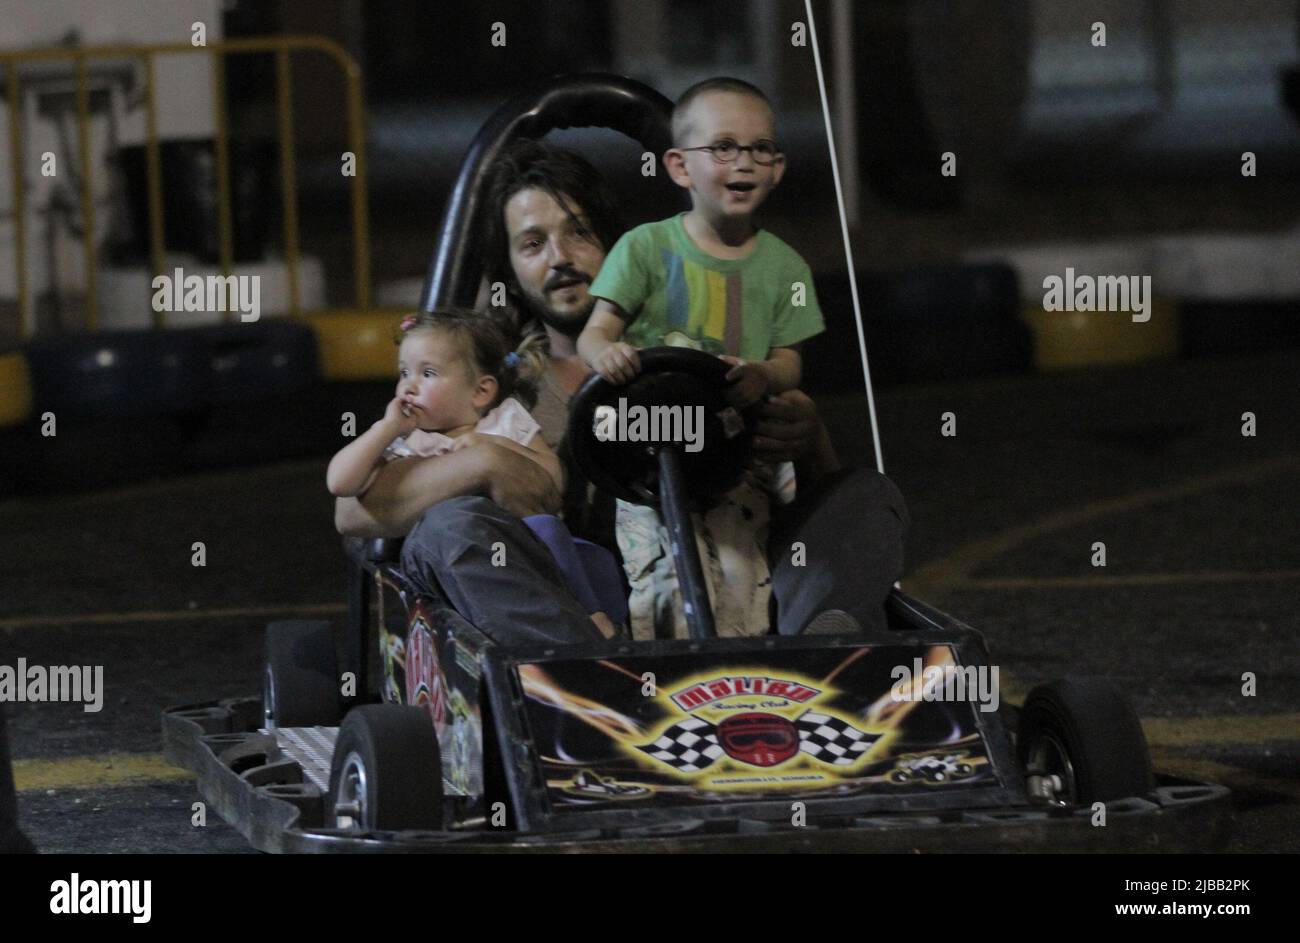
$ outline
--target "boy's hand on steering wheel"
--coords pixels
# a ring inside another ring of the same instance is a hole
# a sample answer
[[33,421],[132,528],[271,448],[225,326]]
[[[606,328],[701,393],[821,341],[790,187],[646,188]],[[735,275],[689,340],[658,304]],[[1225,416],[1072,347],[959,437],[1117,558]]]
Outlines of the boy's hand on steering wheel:
[[766,396],[768,389],[767,377],[760,365],[747,362],[739,358],[727,355],[720,355],[720,359],[733,366],[724,378],[731,383],[726,392],[728,402],[734,407],[742,409],[760,401]]
[[616,385],[622,385],[634,379],[641,369],[637,348],[623,342],[612,342],[591,363],[592,368],[607,381]]
[[394,397],[388,404],[382,421],[393,430],[395,436],[407,436],[418,427],[418,417],[419,407],[407,403],[400,397]]

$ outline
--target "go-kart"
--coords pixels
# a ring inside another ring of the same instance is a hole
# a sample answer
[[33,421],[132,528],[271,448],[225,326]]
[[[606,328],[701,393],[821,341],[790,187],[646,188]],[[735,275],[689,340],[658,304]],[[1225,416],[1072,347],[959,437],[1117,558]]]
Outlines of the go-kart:
[[[501,647],[439,597],[419,594],[399,567],[392,541],[349,541],[349,615],[341,631],[322,621],[277,622],[268,627],[263,695],[174,708],[163,715],[166,754],[197,773],[203,797],[259,849],[271,851],[776,850],[1101,849],[1137,835],[1147,849],[1196,850],[1219,841],[1228,792],[1223,787],[1153,776],[1139,721],[1120,691],[1102,679],[1072,679],[1041,686],[1018,708],[975,696],[991,666],[981,634],[895,588],[887,596],[885,629],[867,634],[846,612],[828,611],[799,635],[717,638],[690,515],[735,485],[750,459],[752,417],[727,406],[723,362],[698,350],[644,350],[638,380],[618,389],[593,376],[573,398],[568,436],[575,460],[594,484],[620,497],[657,507],[670,532],[690,638]],[[653,92],[621,78],[565,79],[524,110],[531,134],[574,121],[577,100],[595,105],[587,111],[662,131],[665,104]],[[671,440],[609,435],[611,410],[697,410],[704,423],[698,452]],[[457,206],[472,208],[473,161],[461,179],[443,236],[455,238]],[[436,276],[426,305],[444,303]],[[484,133],[502,134],[500,114]]]

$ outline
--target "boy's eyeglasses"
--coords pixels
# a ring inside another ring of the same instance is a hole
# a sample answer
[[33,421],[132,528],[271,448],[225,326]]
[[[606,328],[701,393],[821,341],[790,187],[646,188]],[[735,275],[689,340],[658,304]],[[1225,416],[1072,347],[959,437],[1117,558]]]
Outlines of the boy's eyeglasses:
[[743,146],[733,141],[725,140],[710,145],[679,148],[683,151],[709,151],[717,163],[730,163],[737,160],[741,152],[749,151],[755,163],[764,166],[772,165],[781,153],[776,143],[768,140],[760,140],[751,145]]

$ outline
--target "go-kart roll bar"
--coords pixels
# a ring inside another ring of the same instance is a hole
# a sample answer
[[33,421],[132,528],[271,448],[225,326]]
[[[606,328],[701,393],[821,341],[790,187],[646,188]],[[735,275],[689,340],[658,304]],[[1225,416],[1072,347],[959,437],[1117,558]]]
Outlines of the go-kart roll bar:
[[426,312],[447,306],[470,307],[475,301],[482,272],[483,252],[476,237],[480,206],[490,171],[501,150],[517,137],[540,138],[553,129],[576,127],[605,127],[627,135],[658,156],[670,146],[669,121],[672,103],[655,90],[635,80],[611,74],[557,76],[540,89],[517,97],[501,105],[473,139],[447,203],[419,307]]

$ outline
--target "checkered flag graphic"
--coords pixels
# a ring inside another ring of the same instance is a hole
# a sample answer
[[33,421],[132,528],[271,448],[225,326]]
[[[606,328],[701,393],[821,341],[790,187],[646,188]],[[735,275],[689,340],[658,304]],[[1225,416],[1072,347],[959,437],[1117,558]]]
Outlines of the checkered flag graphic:
[[669,727],[650,745],[637,747],[652,757],[669,765],[681,772],[696,772],[706,768],[723,755],[723,749],[719,743],[714,724],[699,718],[688,718]]
[[808,710],[794,721],[801,741],[800,750],[820,762],[844,766],[854,764],[880,736],[864,732],[838,718]]

